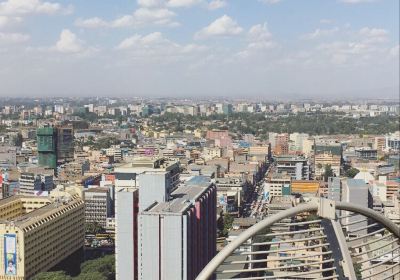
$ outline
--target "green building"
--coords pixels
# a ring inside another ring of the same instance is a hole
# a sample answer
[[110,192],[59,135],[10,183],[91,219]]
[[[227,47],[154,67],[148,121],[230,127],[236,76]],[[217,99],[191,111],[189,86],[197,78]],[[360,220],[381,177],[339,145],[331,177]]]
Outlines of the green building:
[[57,132],[56,128],[52,127],[43,127],[37,129],[37,136],[38,154],[39,166],[46,166],[51,168],[56,169],[57,165]]
[[51,168],[56,169],[58,163],[62,163],[73,160],[74,152],[73,133],[73,129],[70,127],[59,127],[61,128],[45,126],[47,127],[38,128],[37,131],[38,157],[39,165]]

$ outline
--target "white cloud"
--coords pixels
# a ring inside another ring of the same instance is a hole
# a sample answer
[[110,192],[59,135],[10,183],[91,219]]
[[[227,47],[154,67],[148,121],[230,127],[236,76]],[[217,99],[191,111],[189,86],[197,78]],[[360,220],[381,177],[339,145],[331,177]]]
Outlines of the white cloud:
[[261,2],[268,4],[276,4],[282,1],[280,0],[258,0]]
[[223,15],[223,16],[217,19],[209,25],[201,30],[195,34],[195,38],[198,39],[205,38],[213,36],[228,36],[237,35],[243,32],[243,28],[238,25],[237,22],[228,16],[227,15]]
[[333,54],[343,54],[352,55],[364,54],[376,49],[366,44],[364,44],[360,42],[344,42],[338,41],[332,43],[322,44],[317,47],[317,49]]
[[364,42],[371,43],[380,43],[388,41],[388,37],[389,33],[387,30],[378,28],[371,28],[365,27],[361,29],[360,28],[359,34],[364,37]]
[[109,23],[102,19],[98,17],[94,17],[92,18],[84,19],[80,19],[76,20],[75,25],[85,28],[95,28],[106,27],[110,24]]
[[236,54],[238,57],[244,58],[262,51],[275,47],[276,43],[272,39],[272,35],[268,29],[267,22],[263,24],[258,24],[251,27],[248,32],[247,37],[248,43],[245,49]]
[[153,45],[158,45],[164,43],[169,43],[168,39],[163,38],[162,34],[159,32],[154,32],[144,36],[140,35],[137,35],[137,34],[123,40],[117,47],[117,49],[121,50],[125,50],[135,48],[140,48],[144,46]]
[[391,56],[398,57],[400,54],[400,45],[398,45],[393,47],[392,47],[389,52]]
[[227,2],[224,0],[213,0],[209,2],[207,7],[208,7],[209,10],[214,10],[222,8],[226,6],[227,6]]
[[[331,63],[339,65],[340,64],[347,64],[351,63],[360,65],[365,64],[369,61],[373,59],[377,59],[381,57],[384,51],[384,49],[378,47],[372,44],[370,44],[360,41],[336,41],[336,42],[321,44],[318,46],[316,48],[315,56],[320,55],[329,59]],[[323,60],[321,58],[321,63]]]
[[0,28],[4,28],[4,27],[16,24],[22,22],[22,18],[20,17],[1,16],[0,16]]
[[77,37],[76,34],[72,33],[69,29],[63,29],[61,33],[58,41],[56,42],[55,49],[60,52],[65,53],[78,53],[83,51],[84,49],[84,42]]
[[[135,10],[132,14],[123,15],[113,20],[108,21],[98,17],[83,19],[79,19],[75,21],[75,26],[86,28],[102,28],[106,27],[110,28],[129,27],[141,27],[147,25],[162,25],[171,27],[175,27],[181,25],[173,19],[176,17],[176,13],[171,8],[189,7],[200,4],[205,4],[204,0],[137,0],[139,8]],[[226,5],[226,0],[213,0],[206,6],[212,9],[216,9]]]
[[207,46],[194,44],[189,44],[182,47],[181,50],[184,53],[190,53],[201,52],[205,51],[209,49]]
[[137,0],[138,4],[140,7],[153,8],[170,7],[172,8],[189,7],[200,4],[204,2],[204,0]]
[[155,7],[163,6],[165,2],[166,1],[160,0],[139,0],[137,1],[139,6],[144,7],[150,8]]
[[142,35],[136,34],[125,39],[116,46],[116,50],[127,52],[129,55],[129,59],[141,60],[147,62],[156,60],[162,62],[177,60],[185,58],[191,58],[208,50],[208,47],[201,45],[193,44],[181,45],[166,38],[159,32],[154,32],[146,35]]
[[151,23],[163,25],[167,25],[176,24],[171,19],[177,15],[173,12],[169,10],[164,8],[160,9],[152,9],[140,8],[134,12],[133,18],[137,21],[138,24],[147,23]]
[[0,31],[0,45],[4,45],[22,43],[28,41],[30,38],[30,36],[26,34],[18,33],[1,33]]
[[15,15],[38,14],[49,14],[64,13],[68,13],[72,12],[72,6],[64,7],[60,4],[55,2],[44,2],[40,0],[9,0],[0,3],[0,15]]
[[337,27],[335,27],[331,29],[322,29],[318,28],[313,32],[306,34],[302,36],[303,39],[307,39],[310,40],[322,37],[331,35],[339,31],[339,28]]
[[177,7],[190,7],[201,3],[203,1],[201,0],[171,0],[167,1],[167,6],[170,7],[176,8]]
[[173,20],[176,14],[170,10],[165,8],[149,8],[143,7],[138,9],[131,15],[125,15],[111,21],[106,21],[102,19],[97,17],[86,19],[78,19],[75,23],[75,25],[80,27],[87,28],[102,28],[107,27],[111,28],[132,27],[140,27],[146,25],[163,25],[172,27],[180,25],[179,23]]
[[386,43],[389,42],[389,33],[387,30],[380,28],[365,27],[358,30],[352,30],[349,26],[345,29],[336,29],[322,30],[318,29],[314,32],[306,35],[305,38],[312,39],[328,35],[333,32],[335,32],[335,41],[329,42],[324,42],[320,44],[315,48],[314,55],[315,59],[314,64],[322,65],[323,62],[329,62],[336,65],[347,66],[364,66],[383,63],[383,61],[388,58],[388,54],[392,55],[392,51]]
[[348,4],[353,4],[368,3],[375,2],[378,0],[339,0],[340,2]]
[[275,43],[271,41],[272,35],[269,31],[266,23],[262,24],[255,25],[251,27],[248,33],[250,43],[249,43],[248,47],[251,48],[260,49],[264,49],[272,47]]

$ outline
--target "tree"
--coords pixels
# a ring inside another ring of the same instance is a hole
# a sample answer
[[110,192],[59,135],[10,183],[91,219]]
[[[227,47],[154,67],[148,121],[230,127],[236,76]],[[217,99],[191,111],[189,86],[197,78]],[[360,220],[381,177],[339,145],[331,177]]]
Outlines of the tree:
[[105,136],[107,137],[100,138],[97,140],[93,146],[93,148],[100,150],[101,149],[106,149],[111,147],[111,145],[115,145],[118,142],[116,138],[112,136]]
[[346,176],[350,178],[354,178],[360,171],[357,169],[352,167],[351,169],[350,167],[350,169],[346,171]]
[[333,177],[334,175],[333,171],[330,164],[329,164],[325,165],[324,179],[326,183],[327,182],[329,177]]
[[85,226],[85,232],[89,234],[96,234],[105,232],[105,229],[100,225],[96,222],[92,223],[86,223]]
[[223,220],[224,224],[223,233],[224,236],[228,236],[229,231],[232,227],[232,226],[234,219],[230,214],[226,213],[225,212]]
[[[101,258],[93,260],[90,260],[82,264],[81,269],[81,273],[82,277],[87,277],[85,278],[77,278],[77,280],[84,280],[82,279],[89,280],[93,279],[108,280],[114,280],[115,278],[115,259],[114,255],[108,255]],[[99,275],[99,274],[103,276],[103,278],[88,278],[90,274],[91,275]]]
[[73,279],[75,280],[108,280],[108,278],[101,273],[96,271],[94,272],[82,273],[78,276]]
[[33,280],[72,280],[72,278],[70,276],[66,275],[64,271],[57,271],[53,272],[44,272],[40,273],[33,278]]
[[48,272],[44,272],[40,273],[33,278],[33,280],[115,280],[115,255],[106,255],[106,256],[92,260],[87,261],[81,264],[81,272],[78,276],[74,277],[69,276],[63,271]]

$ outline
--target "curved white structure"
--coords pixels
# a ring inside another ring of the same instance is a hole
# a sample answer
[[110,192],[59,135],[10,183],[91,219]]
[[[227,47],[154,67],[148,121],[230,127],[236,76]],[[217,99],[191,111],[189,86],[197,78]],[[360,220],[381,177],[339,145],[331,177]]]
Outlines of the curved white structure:
[[[203,270],[196,279],[201,280],[213,279],[213,275],[221,265],[240,265],[240,269],[220,269],[218,279],[361,279],[400,279],[400,244],[400,228],[391,221],[373,210],[348,203],[336,202],[324,199],[316,199],[311,202],[302,204],[280,212],[267,218],[244,231],[221,251],[213,259]],[[311,212],[316,213],[322,219],[285,224],[290,230],[286,232],[279,231],[275,233],[260,234],[265,238],[275,237],[272,241],[264,242],[254,242],[253,238],[267,229],[277,224],[283,219]],[[247,260],[227,260],[232,256],[245,256]],[[244,244],[249,248],[248,252],[238,251]],[[342,216],[335,215],[341,209]],[[228,274],[236,276],[224,278]],[[272,245],[278,248],[272,251]],[[303,252],[296,256],[296,251]],[[284,244],[290,244],[294,246],[283,246]],[[267,248],[260,249],[260,245]]]

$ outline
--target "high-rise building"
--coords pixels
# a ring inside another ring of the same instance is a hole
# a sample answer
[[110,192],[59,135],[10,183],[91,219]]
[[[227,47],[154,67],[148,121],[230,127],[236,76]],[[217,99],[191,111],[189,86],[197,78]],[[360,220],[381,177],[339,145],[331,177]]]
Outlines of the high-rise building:
[[57,163],[62,163],[67,162],[73,160],[74,154],[73,131],[72,127],[52,127],[46,126],[37,129],[38,155],[39,165],[48,167],[56,170]]
[[85,219],[86,223],[97,223],[104,228],[106,227],[107,218],[111,216],[112,211],[111,207],[111,203],[110,188],[97,187],[95,188],[90,188],[84,191],[85,211]]
[[0,200],[0,275],[0,279],[15,280],[26,280],[30,279],[37,274],[49,270],[74,253],[82,249],[84,245],[84,203],[81,197],[81,193],[75,188],[56,191],[50,197],[20,196],[18,195]]
[[232,114],[233,110],[233,108],[232,104],[223,104],[222,106],[222,110],[223,114],[227,115]]
[[137,222],[139,207],[139,190],[135,188],[121,188],[116,192],[115,221],[116,242],[115,246],[116,258],[116,279],[121,280],[134,280],[138,279],[138,222]]
[[138,254],[138,278],[142,280],[195,279],[204,266],[212,259],[216,251],[216,188],[214,184],[197,179],[172,191],[169,201],[154,203],[139,213],[138,224],[139,233],[138,238],[139,249]]
[[179,183],[180,166],[177,161],[169,161],[164,158],[151,158],[147,157],[145,158],[136,158],[131,162],[121,165],[115,168],[115,187],[117,192],[121,188],[138,188],[140,184],[139,180],[139,175],[145,172],[153,172],[157,171],[162,172],[168,172],[173,188]]
[[142,211],[148,207],[156,202],[165,202],[169,200],[169,196],[171,191],[173,187],[169,172],[165,171],[148,171],[139,175],[140,184],[139,201],[139,211]]
[[48,127],[37,128],[38,155],[39,166],[45,166],[51,168],[56,169],[57,165],[57,132],[55,128],[46,126]]
[[19,183],[19,193],[22,195],[33,195],[44,191],[47,192],[52,190],[54,186],[53,179],[53,175],[47,174],[40,174],[32,172],[24,172],[20,174]]
[[74,140],[73,128],[71,127],[57,127],[56,131],[57,135],[57,162],[60,163],[71,161],[74,159],[74,145],[73,138]]
[[179,163],[175,161],[169,161],[164,158],[135,158],[133,161],[115,168],[115,221],[116,243],[116,275],[117,279],[137,279],[138,275],[138,253],[138,237],[137,220],[139,209],[139,189],[140,187],[141,207],[146,208],[156,201],[166,201],[169,197],[170,191],[175,188],[179,182],[180,168]]
[[306,158],[298,156],[279,156],[275,158],[277,165],[276,169],[277,173],[286,174],[292,177],[292,179],[297,180],[309,180],[310,178],[310,170],[309,166],[308,161]]

